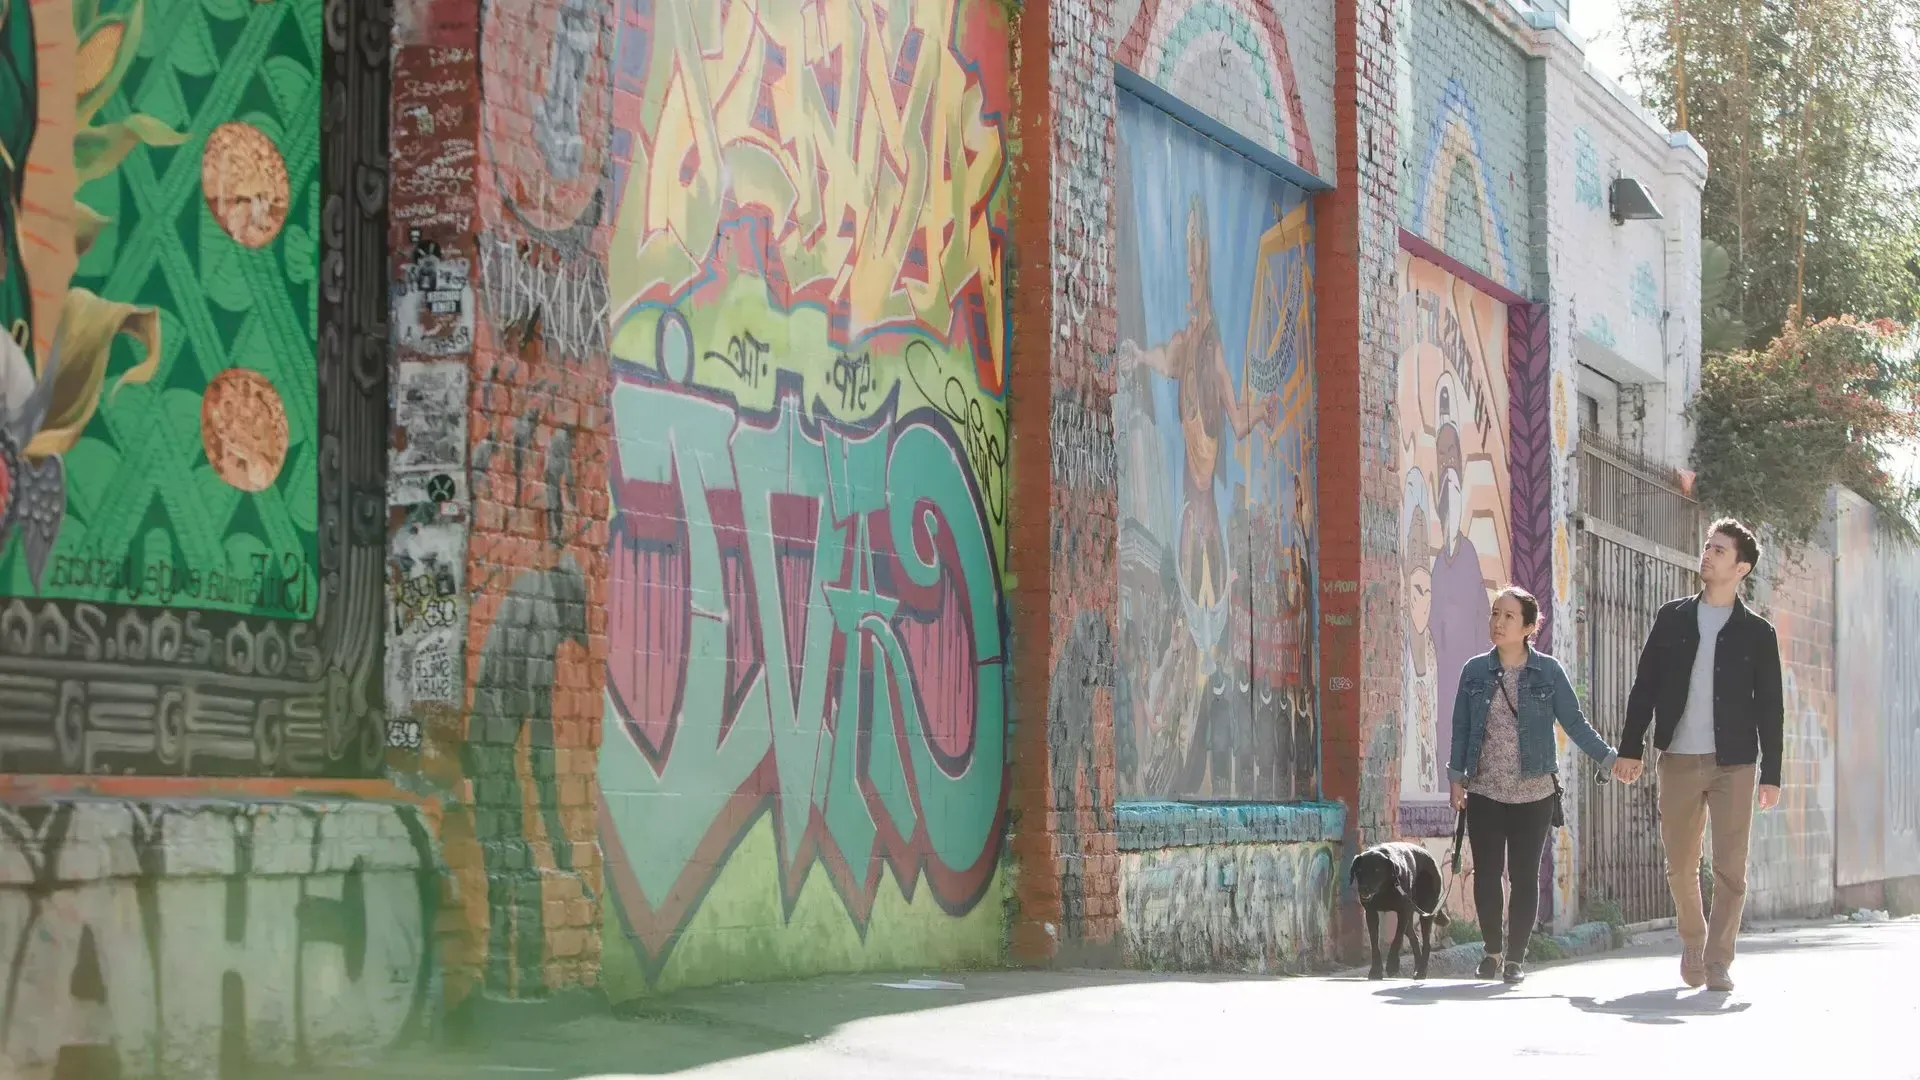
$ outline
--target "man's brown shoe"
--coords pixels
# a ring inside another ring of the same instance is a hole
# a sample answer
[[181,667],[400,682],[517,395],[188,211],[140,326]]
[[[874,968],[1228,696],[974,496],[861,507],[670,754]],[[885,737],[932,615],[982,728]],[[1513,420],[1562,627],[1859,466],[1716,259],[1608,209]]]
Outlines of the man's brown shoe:
[[1708,991],[1717,992],[1733,992],[1734,984],[1730,977],[1729,965],[1716,963],[1707,965],[1707,976],[1706,983]]
[[1703,948],[1686,947],[1681,962],[1681,972],[1684,983],[1691,988],[1699,988],[1707,982],[1708,974]]

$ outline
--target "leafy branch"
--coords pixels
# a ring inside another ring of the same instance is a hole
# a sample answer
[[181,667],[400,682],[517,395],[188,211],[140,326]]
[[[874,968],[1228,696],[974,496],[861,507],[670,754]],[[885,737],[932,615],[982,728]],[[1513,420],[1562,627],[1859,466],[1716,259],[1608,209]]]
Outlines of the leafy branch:
[[1810,541],[1825,522],[1828,492],[1835,484],[1851,489],[1881,510],[1895,527],[1909,536],[1920,535],[1920,494],[1888,470],[1886,461],[1897,446],[1920,435],[1920,368],[1905,329],[1887,319],[1864,322],[1845,316],[1814,322],[1793,322],[1764,350],[1710,354],[1703,360],[1700,391],[1687,410],[1696,430],[1693,464],[1701,495],[1710,506],[1771,529],[1790,549]]

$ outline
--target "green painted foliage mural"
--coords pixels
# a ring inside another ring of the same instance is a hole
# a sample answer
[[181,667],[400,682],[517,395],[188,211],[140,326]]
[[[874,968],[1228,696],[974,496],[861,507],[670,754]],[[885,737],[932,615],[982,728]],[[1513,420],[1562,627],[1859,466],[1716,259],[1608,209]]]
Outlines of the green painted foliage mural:
[[310,618],[316,605],[318,398],[316,368],[322,0],[0,0],[0,330],[0,573],[0,595],[223,610],[286,618]]

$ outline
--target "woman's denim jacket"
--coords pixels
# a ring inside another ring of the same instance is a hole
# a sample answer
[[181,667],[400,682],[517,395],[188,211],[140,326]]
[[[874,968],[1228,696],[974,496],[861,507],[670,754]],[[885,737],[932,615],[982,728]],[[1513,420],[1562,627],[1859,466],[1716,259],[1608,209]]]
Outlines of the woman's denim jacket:
[[[1556,719],[1577,746],[1608,769],[1618,754],[1586,719],[1563,667],[1552,657],[1529,649],[1528,658],[1519,675],[1515,699],[1521,773],[1524,778],[1557,771],[1553,727]],[[1453,711],[1449,772],[1454,781],[1464,784],[1475,771],[1487,728],[1487,718],[1493,695],[1500,692],[1496,679],[1500,667],[1496,651],[1469,660],[1463,667]]]

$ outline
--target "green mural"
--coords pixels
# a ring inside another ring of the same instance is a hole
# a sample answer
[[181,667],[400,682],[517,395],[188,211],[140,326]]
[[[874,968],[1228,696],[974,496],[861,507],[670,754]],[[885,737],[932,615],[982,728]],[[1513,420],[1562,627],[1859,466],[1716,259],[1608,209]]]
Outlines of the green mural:
[[316,368],[322,0],[0,0],[0,329],[0,528],[0,594],[221,610],[284,618],[311,617],[316,603],[318,407]]

